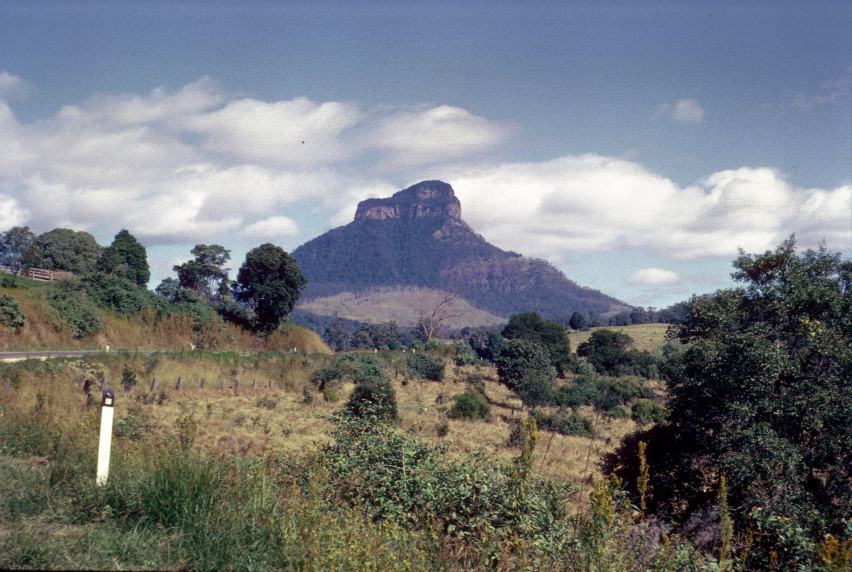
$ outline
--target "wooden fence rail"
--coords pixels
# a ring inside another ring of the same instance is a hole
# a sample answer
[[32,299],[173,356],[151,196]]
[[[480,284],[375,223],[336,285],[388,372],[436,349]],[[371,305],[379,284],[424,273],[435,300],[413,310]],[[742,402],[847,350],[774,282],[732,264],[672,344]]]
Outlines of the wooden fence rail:
[[[31,268],[24,272],[19,273],[20,276],[35,280],[54,282],[73,275],[73,273],[65,271],[57,271],[35,268]],[[12,269],[6,266],[0,265],[0,271],[10,274],[14,273]]]

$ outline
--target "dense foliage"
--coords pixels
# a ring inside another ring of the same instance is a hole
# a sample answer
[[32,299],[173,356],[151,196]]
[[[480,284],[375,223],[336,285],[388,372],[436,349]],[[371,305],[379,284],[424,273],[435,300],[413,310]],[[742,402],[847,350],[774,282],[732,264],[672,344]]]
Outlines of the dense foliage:
[[124,229],[115,235],[113,243],[102,252],[96,266],[98,272],[125,279],[139,286],[145,286],[150,278],[150,272],[147,260],[147,253],[145,247],[131,234]]
[[758,255],[740,254],[733,277],[744,286],[692,300],[690,313],[672,334],[688,346],[677,374],[669,384],[668,424],[654,433],[649,449],[655,500],[662,508],[689,516],[713,504],[721,475],[726,478],[729,502],[736,520],[753,530],[768,531],[782,527],[792,534],[758,535],[756,542],[766,566],[773,557],[781,568],[794,568],[813,558],[814,542],[828,532],[841,537],[852,520],[852,306],[852,263],[822,249],[797,254],[792,238],[773,251]]
[[270,243],[266,243],[249,251],[237,277],[237,287],[234,294],[237,299],[251,306],[254,312],[254,326],[256,330],[264,333],[274,330],[293,308],[307,282],[295,260],[282,249]]
[[61,228],[57,228],[39,235],[36,239],[36,259],[34,263],[38,268],[49,270],[67,271],[77,274],[88,274],[95,271],[98,258],[101,254],[102,248],[90,233]]
[[535,343],[546,349],[550,357],[550,362],[556,369],[558,375],[562,376],[567,372],[576,369],[577,360],[570,350],[570,342],[566,331],[562,325],[552,320],[545,320],[536,312],[526,312],[512,315],[501,333],[504,339],[521,339]]
[[550,362],[550,355],[545,348],[536,343],[521,339],[515,339],[507,342],[495,361],[500,381],[510,389],[516,392],[525,405],[541,405],[550,403],[556,387],[556,372]]
[[12,275],[11,284],[14,288],[16,277],[33,264],[35,257],[35,236],[29,227],[14,227],[0,234],[0,264],[6,267]]

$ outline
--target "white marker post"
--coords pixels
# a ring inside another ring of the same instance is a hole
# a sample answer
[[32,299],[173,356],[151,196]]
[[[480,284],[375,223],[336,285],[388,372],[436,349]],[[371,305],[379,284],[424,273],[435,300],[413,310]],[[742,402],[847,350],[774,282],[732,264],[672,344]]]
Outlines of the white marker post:
[[96,483],[99,486],[106,484],[109,470],[111,443],[114,412],[114,390],[103,390],[102,413],[100,431],[99,450],[98,457]]

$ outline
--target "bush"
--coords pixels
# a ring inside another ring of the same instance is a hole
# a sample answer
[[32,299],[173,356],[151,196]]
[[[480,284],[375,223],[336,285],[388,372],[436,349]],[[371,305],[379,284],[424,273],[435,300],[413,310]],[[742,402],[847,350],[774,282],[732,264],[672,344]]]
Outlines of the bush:
[[423,353],[413,353],[406,356],[406,364],[411,374],[418,378],[439,381],[443,380],[445,367],[442,360],[430,356]]
[[385,380],[379,383],[360,383],[356,385],[349,397],[345,406],[345,410],[355,417],[363,417],[374,414],[377,418],[389,421],[396,421],[398,417],[397,401],[395,392],[389,381]]
[[353,383],[357,384],[364,383],[380,383],[385,379],[387,371],[386,364],[381,358],[374,354],[357,353],[344,355],[341,359],[340,364],[340,373],[349,377]]
[[125,362],[122,372],[122,386],[125,391],[130,391],[136,386],[137,382],[137,376],[135,372],[129,367],[128,363]]
[[490,406],[484,396],[480,393],[476,391],[468,391],[453,397],[455,403],[447,414],[451,418],[456,419],[461,418],[465,418],[473,420],[481,419],[486,420],[490,419]]
[[641,424],[647,424],[652,422],[657,423],[663,423],[665,420],[665,410],[660,404],[644,399],[639,399],[632,406],[632,418]]
[[26,319],[16,299],[12,296],[4,293],[0,298],[0,321],[11,329],[16,330],[26,325]]
[[550,364],[550,357],[545,348],[538,344],[520,339],[508,341],[495,360],[500,378],[501,383],[516,392],[525,405],[538,405],[547,404],[552,401],[555,387],[556,373],[554,368]]
[[59,329],[69,328],[74,337],[81,338],[96,333],[103,328],[102,313],[91,300],[81,291],[61,289],[55,289],[47,294],[47,301],[59,322]]
[[459,341],[454,344],[454,356],[453,358],[455,363],[460,366],[467,365],[472,365],[476,360],[476,355],[469,343],[463,341]]
[[605,411],[605,414],[609,417],[615,419],[625,419],[631,416],[623,406],[618,405]]

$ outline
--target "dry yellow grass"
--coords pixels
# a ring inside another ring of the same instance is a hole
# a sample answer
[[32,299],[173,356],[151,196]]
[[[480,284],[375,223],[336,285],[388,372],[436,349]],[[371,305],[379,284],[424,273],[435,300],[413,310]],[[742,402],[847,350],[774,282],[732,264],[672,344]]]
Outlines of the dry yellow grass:
[[[197,421],[196,443],[227,454],[259,454],[274,450],[295,454],[302,454],[309,446],[330,440],[328,416],[341,408],[353,387],[347,383],[338,388],[339,400],[332,402],[315,393],[312,403],[305,403],[303,388],[308,385],[311,370],[325,366],[332,356],[289,352],[256,360],[234,354],[227,358],[200,359],[191,352],[170,358],[162,357],[149,375],[145,370],[145,357],[131,354],[111,356],[105,372],[116,395],[116,424],[129,416],[150,425],[152,434],[159,438],[178,435],[178,419],[190,416]],[[461,454],[481,450],[494,459],[508,459],[517,455],[517,450],[508,446],[511,422],[526,415],[515,395],[498,382],[493,368],[480,368],[491,407],[490,422],[447,418],[445,412],[452,404],[451,397],[466,390],[466,376],[475,371],[471,365],[457,370],[448,364],[444,382],[406,380],[399,374],[390,374],[397,396],[401,429],[411,430],[429,444],[448,443],[451,452]],[[595,439],[561,435],[543,431],[534,458],[534,469],[542,476],[579,484],[598,472],[597,462],[602,453],[615,449],[624,436],[638,427],[632,420],[597,419]],[[42,413],[61,420],[70,432],[83,425],[95,427],[99,418],[98,407],[86,407],[86,397],[80,390],[84,369],[79,369],[68,375],[49,377],[23,372],[20,391],[7,391],[1,396],[4,406],[32,412],[42,398]],[[121,372],[126,362],[137,375],[139,384],[133,391],[121,389]],[[447,423],[449,432],[441,438],[436,428]],[[402,359],[402,353],[384,353],[391,360]],[[157,392],[151,393],[152,377],[158,380]],[[592,418],[596,415],[589,407],[580,413]],[[179,376],[183,380],[180,392],[176,388]],[[444,406],[435,402],[443,393]],[[158,400],[161,391],[166,399]],[[220,380],[226,381],[221,391]]]
[[572,350],[576,351],[577,346],[589,340],[593,331],[600,329],[605,329],[628,334],[634,341],[633,347],[638,350],[649,351],[662,347],[666,342],[665,336],[668,329],[668,324],[640,324],[642,325],[620,326],[615,326],[603,328],[593,328],[588,331],[569,332],[569,338]]

